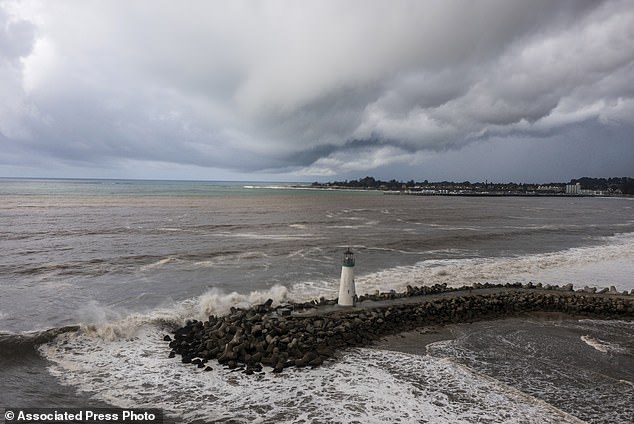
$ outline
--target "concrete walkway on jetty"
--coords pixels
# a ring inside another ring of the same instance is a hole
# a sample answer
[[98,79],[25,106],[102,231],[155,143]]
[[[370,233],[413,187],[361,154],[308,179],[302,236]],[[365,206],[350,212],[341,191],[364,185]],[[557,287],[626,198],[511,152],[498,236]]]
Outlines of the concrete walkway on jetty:
[[[625,302],[634,303],[634,294],[607,292],[599,293],[590,291],[573,291],[569,289],[533,287],[504,287],[497,286],[491,287],[477,288],[473,287],[438,293],[389,298],[379,300],[365,299],[357,303],[352,307],[346,307],[335,304],[315,304],[311,307],[306,304],[295,306],[292,316],[304,317],[334,314],[343,315],[364,310],[379,309],[430,302],[451,300],[458,298],[466,298],[474,296],[512,296],[530,293],[540,293],[553,296],[565,297],[570,295],[577,296],[591,296],[595,298],[620,299]],[[384,293],[375,297],[388,297],[391,293]]]
[[[448,299],[478,295],[488,295],[513,292],[518,293],[526,289],[512,289],[488,288],[472,289],[474,288],[433,294],[428,294],[377,300],[367,299],[357,302],[354,306],[350,307],[337,305],[335,301],[330,301],[335,304],[328,303],[322,304],[315,304],[307,303],[298,305],[294,305],[293,316],[305,317],[335,314],[345,315],[347,313],[354,313],[362,310],[379,309],[396,306],[417,304],[417,303],[437,301],[443,299]],[[389,293],[384,293],[383,296],[389,295]],[[548,292],[553,293],[553,291]]]
[[190,321],[183,327],[175,331],[173,341],[170,336],[164,336],[171,349],[170,358],[181,354],[182,362],[195,364],[200,368],[211,369],[207,362],[214,359],[231,369],[244,367],[247,374],[261,371],[263,365],[271,366],[276,373],[287,367],[319,366],[325,360],[335,357],[338,350],[349,347],[370,345],[382,337],[427,326],[505,318],[533,312],[558,312],[571,315],[605,319],[634,319],[634,295],[605,290],[587,289],[573,291],[571,285],[560,287],[544,287],[518,284],[480,285],[455,289],[440,285],[429,287],[408,287],[405,293],[394,292],[362,296],[355,307],[343,307],[336,305],[336,299],[272,307],[272,300],[248,309],[232,308],[230,314],[222,317],[210,316],[208,321]]

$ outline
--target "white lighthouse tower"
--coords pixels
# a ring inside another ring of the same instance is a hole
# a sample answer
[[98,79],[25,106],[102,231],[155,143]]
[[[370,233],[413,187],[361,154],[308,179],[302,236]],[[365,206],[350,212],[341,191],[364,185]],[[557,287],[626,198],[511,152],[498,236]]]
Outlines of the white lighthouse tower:
[[354,306],[356,297],[354,278],[354,270],[355,260],[352,251],[348,248],[344,254],[342,264],[342,268],[338,301],[338,304],[342,306]]

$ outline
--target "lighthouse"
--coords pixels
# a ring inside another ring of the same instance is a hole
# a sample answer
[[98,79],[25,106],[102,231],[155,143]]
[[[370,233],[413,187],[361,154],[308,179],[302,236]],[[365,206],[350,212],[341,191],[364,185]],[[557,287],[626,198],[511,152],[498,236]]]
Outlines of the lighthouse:
[[354,306],[356,298],[356,295],[354,279],[354,270],[355,260],[352,251],[348,248],[344,254],[342,262],[342,268],[338,301],[338,304],[342,306]]

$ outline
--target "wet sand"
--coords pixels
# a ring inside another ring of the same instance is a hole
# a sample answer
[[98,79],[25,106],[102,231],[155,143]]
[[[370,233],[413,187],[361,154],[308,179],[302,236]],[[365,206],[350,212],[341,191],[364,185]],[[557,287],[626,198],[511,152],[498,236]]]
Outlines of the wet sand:
[[447,340],[451,340],[455,338],[454,325],[448,325],[444,326],[431,326],[384,337],[369,347],[381,350],[387,350],[420,355],[425,355],[427,345],[440,341]]
[[[372,348],[412,354],[423,355],[427,354],[427,346],[436,342],[455,339],[466,332],[472,323],[458,323],[460,324],[432,325],[384,337],[370,346]],[[516,320],[547,321],[569,321],[587,318],[586,317],[556,312],[533,312],[523,314],[513,317],[489,320],[488,322]]]

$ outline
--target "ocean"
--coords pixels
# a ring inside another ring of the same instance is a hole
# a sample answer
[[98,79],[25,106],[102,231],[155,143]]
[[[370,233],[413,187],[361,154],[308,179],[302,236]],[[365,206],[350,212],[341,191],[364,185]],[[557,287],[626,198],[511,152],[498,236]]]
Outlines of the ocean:
[[[321,190],[266,183],[100,180],[48,180],[0,178],[0,407],[161,407],[173,422],[378,422],[485,423],[632,422],[634,415],[634,323],[625,321],[605,321],[546,315],[446,326],[432,338],[425,332],[395,337],[390,343],[343,351],[338,359],[316,369],[289,369],[278,375],[268,372],[257,377],[229,371],[216,364],[209,373],[167,357],[170,350],[163,338],[176,323],[227,313],[231,306],[245,307],[273,299],[275,303],[337,297],[342,253],[349,247],[355,252],[357,293],[400,291],[411,285],[526,282],[634,289],[634,198],[500,197],[496,198],[387,196],[375,191]],[[56,329],[79,324],[82,331],[55,335]]]

